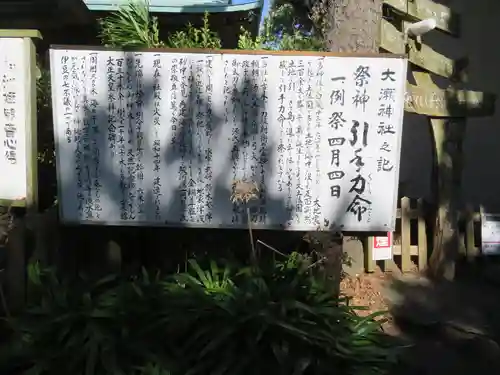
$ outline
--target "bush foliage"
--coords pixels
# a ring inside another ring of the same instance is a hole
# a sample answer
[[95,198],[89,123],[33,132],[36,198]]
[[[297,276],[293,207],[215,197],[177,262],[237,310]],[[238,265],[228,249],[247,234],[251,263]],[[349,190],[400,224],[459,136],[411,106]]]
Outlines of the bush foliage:
[[361,318],[345,299],[334,299],[321,279],[303,256],[294,253],[287,260],[256,267],[221,265],[211,261],[205,268],[192,259],[187,272],[167,276],[143,274],[139,277],[124,279],[113,275],[94,283],[82,277],[72,281],[63,280],[50,270],[40,270],[35,264],[29,271],[32,294],[31,304],[21,316],[11,322],[12,338],[2,353],[0,374],[20,373],[44,375],[70,374],[75,375],[154,375],[195,375],[312,374],[317,375],[337,373],[348,375],[384,373],[392,361],[393,352],[386,344],[377,315]]
[[[143,1],[133,1],[118,10],[100,21],[101,30],[100,35],[103,44],[110,47],[149,48],[167,47],[172,48],[189,48],[220,49],[222,44],[219,35],[211,30],[209,22],[209,14],[205,13],[202,27],[197,28],[190,24],[187,25],[185,30],[178,31],[168,36],[164,42],[160,38],[160,29],[158,19],[150,14],[148,8],[148,3]],[[258,49],[269,50],[323,50],[323,44],[321,39],[317,37],[309,30],[298,22],[293,13],[293,6],[285,4],[273,9],[265,20],[257,38],[253,38],[250,32],[242,28],[239,35],[238,49],[254,50]]]

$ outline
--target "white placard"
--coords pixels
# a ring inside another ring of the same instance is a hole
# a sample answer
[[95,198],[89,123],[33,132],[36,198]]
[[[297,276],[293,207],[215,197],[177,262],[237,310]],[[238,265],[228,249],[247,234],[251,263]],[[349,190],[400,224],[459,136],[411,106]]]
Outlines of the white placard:
[[28,74],[29,68],[29,54],[23,38],[0,38],[0,125],[0,145],[1,149],[0,162],[0,172],[2,176],[0,180],[0,199],[13,200],[18,200],[26,198],[27,190],[26,130],[29,125],[27,116],[30,97],[29,86],[27,81],[32,76]]
[[482,249],[482,253],[485,255],[500,255],[500,215],[496,214],[481,214],[481,227]]
[[386,231],[394,228],[407,60],[399,57],[342,57],[201,53],[139,52],[51,49],[52,91],[61,215],[64,222],[85,223],[191,226],[241,228],[246,226],[246,206],[230,202],[233,181],[241,179],[255,182],[261,190],[258,198],[249,204],[254,227],[297,230],[334,229],[358,231]]
[[383,260],[391,260],[393,256],[393,239],[392,232],[388,232],[386,236],[373,236],[372,253],[372,257],[374,261]]

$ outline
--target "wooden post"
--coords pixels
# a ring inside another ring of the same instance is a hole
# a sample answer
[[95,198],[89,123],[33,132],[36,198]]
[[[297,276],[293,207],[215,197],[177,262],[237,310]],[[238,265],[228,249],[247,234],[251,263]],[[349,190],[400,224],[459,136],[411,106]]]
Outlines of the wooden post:
[[[433,175],[434,195],[437,202],[437,213],[434,234],[433,251],[429,264],[431,273],[435,276],[443,276],[447,279],[454,279],[455,263],[460,246],[458,224],[458,198],[460,185],[461,167],[461,146],[465,129],[465,119],[461,118],[449,119],[435,118],[429,117],[434,144],[433,167],[434,171]],[[414,71],[413,76],[419,86],[432,89],[437,88],[428,73]]]
[[364,248],[366,249],[364,253],[365,253],[365,258],[364,262],[365,266],[365,270],[367,273],[371,273],[375,271],[376,263],[373,259],[373,237],[371,236],[366,236],[365,239],[366,244],[365,244]]
[[6,272],[7,294],[9,298],[9,309],[13,311],[21,309],[25,301],[26,289],[26,260],[27,228],[25,220],[10,207],[24,207],[27,215],[34,215],[38,209],[38,188],[37,149],[36,92],[36,78],[37,74],[35,46],[32,39],[41,39],[41,34],[35,30],[0,30],[0,38],[21,39],[22,51],[9,51],[9,53],[20,53],[25,64],[25,69],[23,76],[25,84],[24,91],[24,116],[25,146],[26,152],[25,156],[26,164],[26,195],[16,198],[0,196],[0,205],[8,208],[12,217],[7,240],[7,267]]
[[475,222],[476,214],[472,205],[467,205],[466,212],[466,218],[465,216],[466,224],[466,229],[465,233],[466,243],[465,242],[466,250],[466,255],[468,262],[472,261],[478,257],[480,252],[479,253],[479,248],[475,246]]
[[403,273],[407,272],[411,270],[411,234],[410,205],[410,198],[404,196],[401,200],[401,270]]
[[418,250],[418,267],[420,271],[423,270],[427,267],[428,256],[427,247],[427,240],[426,225],[425,220],[423,214],[424,210],[423,209],[423,200],[419,198],[418,203],[418,222],[417,226]]

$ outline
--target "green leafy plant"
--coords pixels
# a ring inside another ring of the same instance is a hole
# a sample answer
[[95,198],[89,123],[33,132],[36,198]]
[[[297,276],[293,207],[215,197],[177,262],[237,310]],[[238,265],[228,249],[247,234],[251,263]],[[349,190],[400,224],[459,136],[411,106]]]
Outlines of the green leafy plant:
[[[139,314],[134,309],[137,305],[125,306],[124,301],[130,301],[131,289],[126,287],[131,283],[121,283],[119,278],[112,276],[93,282],[81,278],[72,281],[62,280],[51,270],[42,270],[35,264],[29,266],[29,274],[31,303],[24,312],[10,322],[14,333],[14,338],[9,346],[10,352],[4,355],[8,358],[0,363],[9,365],[13,364],[25,373],[44,375],[62,374],[87,375],[127,374],[144,362],[146,358],[154,358],[137,338],[134,324],[129,319],[136,316],[147,317],[144,312]],[[2,369],[1,373],[9,373],[9,369]]]
[[157,48],[164,47],[165,43],[160,40],[158,19],[150,14],[149,9],[149,4],[147,1],[138,0],[129,2],[126,6],[121,7],[115,12],[113,12],[108,16],[100,20],[100,26],[101,28],[100,37],[104,45],[109,47],[150,48]]
[[36,78],[37,100],[37,118],[41,123],[42,126],[39,126],[38,139],[38,161],[43,165],[55,166],[55,157],[53,137],[51,105],[51,95],[50,72],[39,65],[37,67],[38,74]]
[[325,45],[324,40],[312,31],[311,26],[302,24],[294,11],[294,7],[289,4],[280,4],[272,8],[263,24],[260,35],[262,42],[263,49],[282,50],[298,50],[321,51],[325,50]]
[[240,28],[240,34],[238,40],[238,49],[243,50],[254,50],[265,49],[265,37],[262,35],[258,35],[255,39],[251,34],[251,33],[242,26]]
[[184,285],[201,287],[206,293],[225,293],[228,289],[234,285],[230,277],[231,271],[229,267],[224,267],[220,268],[214,260],[210,261],[210,266],[209,270],[203,270],[195,260],[191,259],[188,262],[190,266],[190,272],[177,275],[175,278],[179,284]]
[[68,374],[79,375],[172,375],[259,374],[263,373],[328,375],[337,372],[344,375],[373,374],[383,373],[394,360],[394,348],[388,344],[380,328],[382,312],[361,318],[345,298],[334,298],[308,257],[294,253],[283,261],[253,264],[249,267],[219,266],[212,260],[206,268],[191,259],[187,273],[163,276],[158,274],[153,276],[144,271],[136,277],[127,279],[111,276],[94,282],[81,277],[72,281],[64,281],[51,270],[40,270],[37,265],[31,266],[29,272],[31,304],[23,313],[10,321],[13,331],[13,338],[6,347],[9,351],[0,352],[0,372],[5,375],[13,372],[46,375]]
[[208,12],[205,12],[203,19],[203,26],[200,28],[195,28],[189,23],[186,30],[176,32],[168,38],[168,46],[172,48],[191,48],[214,49],[221,49],[221,41],[218,35],[210,29],[209,18]]
[[172,372],[164,368],[160,365],[153,363],[148,363],[147,365],[139,368],[139,373],[138,371],[137,375],[172,375]]
[[50,80],[50,74],[48,70],[43,68],[38,63],[37,66],[36,86],[37,92],[37,108],[41,109],[45,109],[50,108],[51,89]]
[[303,50],[316,51],[321,51],[325,50],[324,44],[322,40],[314,37],[311,32],[305,32],[300,30],[298,25],[292,34],[283,34],[279,40],[279,50],[292,50],[299,51]]
[[[157,18],[150,15],[148,2],[140,1],[134,1],[123,6],[100,21],[101,30],[100,36],[104,46],[136,48],[157,48],[161,47],[178,48],[185,48],[220,49],[222,44],[219,36],[210,28],[208,12],[203,15],[203,24],[199,29],[191,24],[187,25],[186,29],[178,31],[167,37],[165,41],[160,40],[159,27]],[[324,44],[322,40],[299,24],[293,13],[293,7],[286,4],[277,7],[270,12],[259,35],[254,38],[249,31],[241,27],[238,42],[238,49],[251,50],[324,50]]]
[[[347,299],[334,299],[324,283],[316,274],[308,259],[299,254],[293,254],[283,262],[224,271],[225,279],[230,275],[232,282],[223,282],[224,288],[213,288],[214,282],[221,271],[212,265],[210,269],[205,271],[194,261],[190,261],[189,283],[182,282],[176,292],[169,295],[171,305],[157,321],[163,323],[155,326],[155,330],[166,332],[179,344],[179,366],[185,374],[248,374],[265,373],[326,375],[336,371],[345,374],[371,374],[382,373],[391,363],[392,348],[385,346],[384,336],[380,328],[382,321],[376,319],[381,313],[362,318],[356,314],[356,308],[350,306]],[[209,286],[210,293],[206,293],[205,286]]]

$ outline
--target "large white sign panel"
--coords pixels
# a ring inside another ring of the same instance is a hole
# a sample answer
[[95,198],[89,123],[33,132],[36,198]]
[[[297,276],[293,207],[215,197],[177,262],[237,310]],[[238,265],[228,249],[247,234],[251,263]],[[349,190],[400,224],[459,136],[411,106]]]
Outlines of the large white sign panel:
[[19,200],[27,197],[26,130],[29,125],[27,116],[30,92],[27,81],[32,76],[28,74],[29,68],[29,57],[28,50],[25,45],[26,41],[21,38],[0,38],[0,145],[1,149],[0,160],[0,199],[13,200]]
[[62,220],[71,223],[100,223],[112,225],[165,225],[240,228],[247,224],[246,205],[230,201],[233,181],[240,180],[256,183],[259,189],[258,197],[248,204],[254,227],[298,230],[335,229],[359,231],[389,231],[394,229],[407,60],[397,57],[346,57],[203,53],[139,52],[51,49],[52,91],[59,186]]

